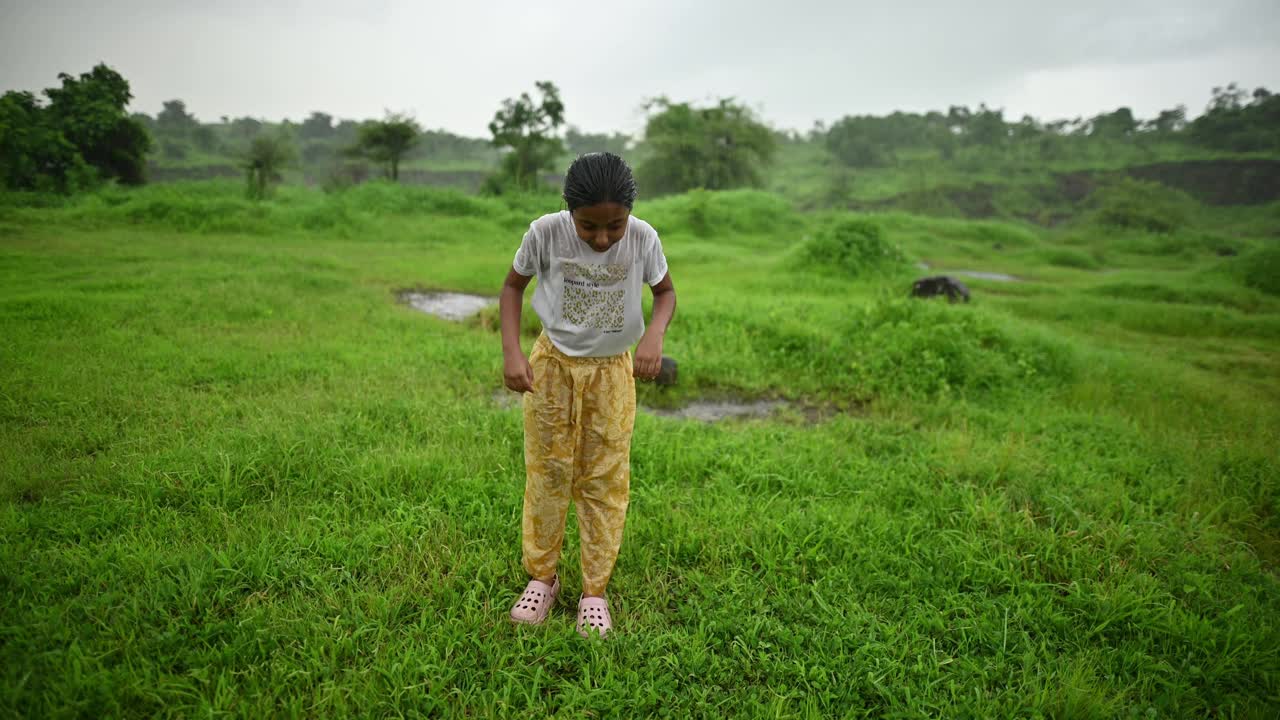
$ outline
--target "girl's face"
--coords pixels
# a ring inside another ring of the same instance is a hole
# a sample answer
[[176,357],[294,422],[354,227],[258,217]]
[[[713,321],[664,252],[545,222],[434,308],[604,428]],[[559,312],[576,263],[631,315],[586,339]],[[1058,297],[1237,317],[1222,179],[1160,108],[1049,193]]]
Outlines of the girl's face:
[[596,252],[604,252],[621,240],[625,233],[630,213],[629,208],[617,203],[607,202],[589,206],[581,207],[571,212],[577,235]]

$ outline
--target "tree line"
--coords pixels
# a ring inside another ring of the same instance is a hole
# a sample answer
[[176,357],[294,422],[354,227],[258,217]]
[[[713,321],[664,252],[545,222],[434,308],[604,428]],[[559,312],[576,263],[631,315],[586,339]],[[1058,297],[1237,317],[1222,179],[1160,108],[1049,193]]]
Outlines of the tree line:
[[1006,120],[1002,109],[991,109],[984,104],[973,110],[966,106],[952,106],[945,112],[935,111],[919,114],[896,112],[886,116],[847,116],[829,126],[816,125],[810,139],[821,139],[834,158],[849,168],[881,167],[893,164],[899,155],[920,150],[932,151],[947,161],[965,149],[977,149],[987,156],[1017,154],[1029,160],[1058,161],[1077,155],[1086,147],[1105,148],[1121,142],[1141,148],[1153,142],[1182,143],[1222,152],[1280,152],[1280,97],[1261,87],[1250,93],[1233,84],[1212,89],[1212,98],[1204,113],[1189,122],[1185,105],[1165,110],[1146,120],[1139,120],[1128,106],[1092,117],[1042,122],[1027,114],[1017,121]]
[[1034,163],[1073,159],[1122,143],[1142,148],[1154,143],[1178,143],[1224,152],[1280,152],[1280,97],[1261,87],[1249,92],[1233,84],[1213,89],[1207,110],[1192,121],[1182,105],[1140,121],[1127,106],[1089,118],[1043,122],[1029,116],[1007,121],[1001,108],[953,106],[942,112],[847,116],[828,126],[818,122],[807,134],[772,130],[748,106],[728,97],[701,106],[658,97],[643,104],[648,117],[640,139],[617,133],[586,133],[565,123],[566,109],[554,82],[536,82],[534,92],[503,100],[489,125],[490,139],[466,138],[441,130],[425,130],[413,116],[388,111],[381,120],[352,121],[316,111],[300,122],[266,123],[250,117],[222,117],[218,123],[201,123],[180,100],[166,101],[155,117],[125,110],[132,98],[127,80],[102,63],[78,77],[60,73],[60,87],[43,90],[43,98],[21,90],[0,96],[0,179],[6,189],[70,192],[110,180],[131,185],[144,182],[148,156],[155,153],[168,162],[183,162],[193,153],[232,158],[245,173],[248,194],[265,198],[288,166],[329,167],[335,182],[358,182],[369,176],[368,164],[395,182],[406,159],[425,157],[444,162],[473,162],[499,168],[484,184],[483,191],[496,194],[538,188],[545,174],[561,169],[567,157],[598,150],[629,154],[649,193],[762,186],[780,144],[805,143],[820,146],[835,166],[851,169],[886,167],[915,156],[946,164],[967,157],[1014,157]]

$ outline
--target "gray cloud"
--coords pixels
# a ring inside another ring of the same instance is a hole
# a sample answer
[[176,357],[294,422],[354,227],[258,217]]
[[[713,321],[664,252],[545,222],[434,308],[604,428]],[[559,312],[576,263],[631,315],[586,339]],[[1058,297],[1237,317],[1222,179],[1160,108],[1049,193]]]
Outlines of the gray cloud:
[[345,117],[372,117],[387,109],[413,111],[425,125],[480,136],[500,101],[549,78],[562,88],[569,121],[587,129],[639,129],[641,100],[661,94],[683,101],[732,95],[758,108],[766,119],[782,127],[803,128],[848,114],[930,109],[985,101],[1015,116],[1028,113],[1043,117],[1089,115],[1127,103],[1143,116],[1182,102],[1197,112],[1208,98],[1210,87],[1235,80],[1247,85],[1280,86],[1280,2],[1238,0],[1217,3],[1083,0],[1063,6],[1024,2],[948,3],[856,3],[809,0],[700,3],[664,0],[626,5],[570,0],[546,4],[507,0],[484,3],[335,2],[55,2],[21,4],[5,0],[0,28],[0,89],[38,89],[54,84],[57,72],[81,72],[104,60],[131,80],[137,109],[154,114],[163,100],[181,97],[200,118],[211,121],[221,115],[300,119],[314,109]]

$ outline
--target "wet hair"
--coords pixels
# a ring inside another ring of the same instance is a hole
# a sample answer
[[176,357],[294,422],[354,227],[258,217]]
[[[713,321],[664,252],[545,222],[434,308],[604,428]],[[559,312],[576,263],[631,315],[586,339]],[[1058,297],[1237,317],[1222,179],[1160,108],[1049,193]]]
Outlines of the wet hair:
[[565,179],[563,197],[571,212],[579,208],[610,202],[620,204],[631,210],[637,195],[637,186],[630,166],[618,155],[607,152],[595,152],[581,155],[569,166]]

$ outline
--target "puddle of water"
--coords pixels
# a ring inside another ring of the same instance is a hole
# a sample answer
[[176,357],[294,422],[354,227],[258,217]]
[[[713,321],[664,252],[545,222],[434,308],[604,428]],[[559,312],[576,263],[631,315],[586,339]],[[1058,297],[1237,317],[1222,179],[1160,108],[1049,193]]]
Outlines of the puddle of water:
[[510,391],[504,388],[495,392],[492,398],[493,402],[501,409],[505,410],[522,407],[523,399],[523,394]]
[[[766,418],[776,411],[790,406],[785,401],[767,400],[750,402],[722,401],[696,401],[678,409],[661,409],[639,406],[638,411],[656,416],[710,422],[715,422],[733,418]],[[522,395],[501,389],[493,395],[493,402],[501,409],[508,410],[522,407]]]
[[1001,273],[967,270],[949,270],[945,271],[939,271],[940,274],[948,274],[1000,282],[1020,282],[1020,279],[1011,275]]
[[[1001,282],[1022,282],[1019,278],[1008,274],[992,272],[960,269],[961,270],[934,270],[939,275],[950,275]],[[927,263],[923,262],[919,262],[915,264],[919,270],[932,270],[931,266]]]
[[761,400],[752,402],[714,401],[696,401],[682,408],[671,410],[663,410],[646,408],[642,410],[658,416],[697,420],[704,422],[714,422],[731,418],[758,418],[767,417],[777,410],[786,407],[787,403],[781,401]]
[[475,295],[447,292],[424,292],[406,291],[399,294],[400,299],[420,311],[451,321],[462,321],[488,307],[497,303],[496,299]]

